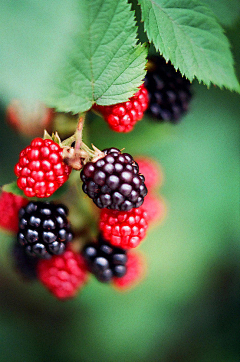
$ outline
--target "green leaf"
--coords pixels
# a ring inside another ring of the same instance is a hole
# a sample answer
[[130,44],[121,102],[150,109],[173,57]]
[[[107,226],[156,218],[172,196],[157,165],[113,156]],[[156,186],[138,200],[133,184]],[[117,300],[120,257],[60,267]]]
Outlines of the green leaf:
[[144,68],[146,63],[146,47],[137,43],[137,29],[134,18],[134,14],[130,9],[130,5],[124,0],[80,0],[79,7],[80,21],[78,34],[74,39],[70,47],[67,57],[63,62],[61,70],[57,69],[56,83],[55,80],[49,95],[46,100],[48,105],[55,108],[59,111],[77,113],[86,111],[91,108],[93,103],[101,105],[108,105],[126,101],[135,93],[142,82],[145,74]]
[[233,0],[229,1],[223,0],[203,0],[201,1],[207,5],[214,13],[218,19],[220,23],[224,25],[225,26],[229,26],[233,25],[240,15],[240,1],[238,0]]
[[148,37],[154,44],[156,48],[164,57],[167,61],[170,60],[176,69],[179,69],[188,79],[192,80],[196,77],[199,81],[204,83],[208,86],[212,83],[220,87],[225,87],[231,90],[240,92],[240,86],[234,73],[233,60],[228,40],[221,27],[218,23],[212,11],[198,1],[194,0],[154,0],[139,0],[142,10],[142,17]]
[[[16,181],[13,182],[8,184],[6,184],[2,187],[2,191],[8,192],[14,194],[14,195],[18,195],[28,199],[24,193],[17,185]],[[66,182],[65,184],[64,182],[63,186],[62,186],[55,191],[54,194],[47,198],[40,198],[42,199],[36,198],[31,198],[29,199],[38,201],[40,200],[43,201],[50,201],[55,199],[59,199],[67,190],[68,187]]]

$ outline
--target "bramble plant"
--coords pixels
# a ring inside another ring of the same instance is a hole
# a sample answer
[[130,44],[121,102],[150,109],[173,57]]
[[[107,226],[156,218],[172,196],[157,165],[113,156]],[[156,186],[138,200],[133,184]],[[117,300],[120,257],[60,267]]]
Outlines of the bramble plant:
[[[166,210],[164,201],[157,196],[157,189],[162,178],[161,172],[150,158],[139,157],[140,163],[123,148],[119,149],[114,144],[101,150],[96,143],[90,148],[86,143],[92,142],[87,133],[89,123],[99,122],[99,116],[105,120],[114,133],[128,133],[145,121],[145,111],[150,120],[170,121],[175,124],[188,110],[192,95],[192,81],[196,79],[208,86],[213,85],[240,93],[240,86],[234,71],[234,63],[228,40],[216,15],[217,7],[213,2],[192,0],[143,0],[128,2],[124,0],[78,0],[77,5],[75,28],[65,34],[59,32],[59,39],[65,42],[44,65],[49,75],[43,79],[36,79],[34,86],[28,89],[28,77],[24,89],[18,89],[17,97],[26,99],[30,96],[45,104],[51,115],[47,122],[49,133],[45,130],[43,138],[35,137],[21,152],[14,170],[17,180],[3,186],[1,197],[10,202],[9,209],[15,207],[15,219],[19,210],[19,229],[17,239],[26,254],[24,268],[29,259],[40,257],[39,261],[30,263],[40,281],[59,299],[66,299],[75,296],[77,291],[86,284],[88,273],[92,273],[102,282],[110,282],[121,289],[131,286],[131,274],[133,285],[142,274],[140,259],[127,249],[136,248],[145,237],[148,225],[156,225],[156,219],[161,222]],[[12,101],[11,96],[16,95],[14,86],[9,94],[8,122],[21,134],[36,134],[28,129],[30,114],[25,121],[23,112],[19,118],[19,102]],[[37,132],[46,122],[46,113],[44,117],[34,117]],[[14,197],[23,200],[16,209],[17,202],[13,201]],[[58,204],[68,204],[69,216],[67,220],[67,208]],[[10,230],[5,220],[0,225]],[[162,126],[156,123],[156,132]],[[84,197],[83,191],[89,198]]]

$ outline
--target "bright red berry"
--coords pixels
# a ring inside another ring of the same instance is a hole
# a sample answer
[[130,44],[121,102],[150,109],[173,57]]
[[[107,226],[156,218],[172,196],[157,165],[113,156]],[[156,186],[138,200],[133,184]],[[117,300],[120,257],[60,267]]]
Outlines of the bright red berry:
[[39,260],[37,267],[38,278],[48,290],[58,298],[63,300],[65,299],[74,297],[79,289],[84,286],[88,278],[88,274],[86,266],[83,257],[79,254],[69,249],[62,255],[56,255],[49,259],[43,259]]
[[21,151],[19,161],[15,166],[14,171],[18,178],[17,183],[18,187],[23,190],[25,195],[28,197],[37,197],[42,198],[51,196],[54,192],[68,180],[71,168],[64,163],[62,157],[62,148],[55,142],[49,139],[34,138],[30,145]]
[[142,253],[130,252],[127,253],[128,257],[126,265],[126,269],[127,269],[126,273],[123,277],[119,278],[115,277],[112,280],[113,286],[120,291],[125,291],[131,288],[132,288],[138,284],[142,281],[146,273],[146,261]]
[[130,98],[127,102],[117,104],[108,106],[104,106],[94,105],[93,108],[94,109],[102,114],[103,117],[109,125],[111,129],[117,132],[130,132],[133,128],[137,121],[141,120],[148,106],[148,94],[147,90],[144,85],[141,85],[139,89],[134,96]]
[[143,156],[138,156],[140,157],[135,157],[135,160],[138,164],[139,168],[139,172],[144,175],[145,179],[145,184],[149,191],[150,191],[157,188],[162,184],[163,178],[163,174],[161,169],[158,163],[153,159],[149,157]]
[[29,201],[21,196],[15,195],[11,193],[3,191],[1,194],[0,199],[0,227],[12,232],[18,232],[18,213],[21,208],[25,206],[26,206]]
[[54,113],[53,109],[46,107],[43,103],[39,102],[30,103],[25,101],[14,99],[8,106],[6,112],[6,120],[10,126],[11,126],[18,132],[24,135],[29,136],[35,137],[42,134],[45,129],[49,129],[54,117]]
[[166,215],[166,206],[165,202],[162,198],[157,195],[149,193],[145,198],[144,203],[141,207],[141,208],[145,210],[147,215],[147,220],[149,224],[149,226],[154,226],[162,222]]
[[141,241],[145,238],[148,225],[147,222],[147,214],[141,206],[140,208],[135,208],[128,212],[105,209],[102,209],[100,217],[99,227],[104,239],[111,243],[112,245],[120,247],[124,249],[134,248],[138,246]]

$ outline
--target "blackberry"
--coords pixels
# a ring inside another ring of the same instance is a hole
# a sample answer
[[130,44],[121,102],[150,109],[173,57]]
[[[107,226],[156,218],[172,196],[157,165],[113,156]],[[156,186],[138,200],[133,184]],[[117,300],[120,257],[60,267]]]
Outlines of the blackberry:
[[131,155],[127,153],[122,153],[118,148],[111,148],[101,151],[106,155],[95,162],[88,162],[83,168],[81,174],[81,178],[83,182],[83,190],[94,202],[99,208],[105,208],[123,211],[129,211],[133,208],[137,208],[141,206],[147,193],[147,189],[144,183],[145,179],[143,175],[139,173],[139,168],[137,163],[133,159]]
[[153,116],[157,121],[169,121],[173,123],[177,123],[181,116],[188,110],[189,102],[192,96],[191,89],[191,82],[183,76],[178,70],[177,72],[171,63],[167,63],[163,57],[157,56],[153,56],[149,58],[149,68],[145,77],[144,83],[149,95],[149,104],[147,112]]
[[98,280],[102,282],[110,282],[114,276],[118,278],[123,277],[126,273],[126,268],[127,258],[126,251],[120,248],[114,247],[108,243],[101,237],[100,237],[97,243],[93,242],[87,243],[83,249],[82,254],[86,262],[90,272],[95,275]]
[[37,265],[38,259],[34,257],[29,256],[25,251],[24,247],[18,243],[15,243],[12,250],[11,251],[13,259],[14,266],[17,272],[26,280],[33,280],[37,279]]
[[48,260],[52,255],[60,255],[65,251],[66,243],[72,240],[72,234],[69,222],[68,223],[67,216],[68,210],[64,205],[45,202],[34,202],[30,201],[26,207],[20,209],[19,214],[19,231],[17,237],[18,242],[23,246],[28,254],[32,256],[37,256]]

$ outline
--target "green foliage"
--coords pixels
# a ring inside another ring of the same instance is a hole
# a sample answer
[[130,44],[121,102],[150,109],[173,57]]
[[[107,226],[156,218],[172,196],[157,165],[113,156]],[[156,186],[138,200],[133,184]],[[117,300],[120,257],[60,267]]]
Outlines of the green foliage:
[[170,59],[175,68],[180,70],[188,79],[192,80],[196,77],[199,81],[204,83],[208,86],[212,83],[221,87],[225,87],[231,90],[240,92],[240,87],[234,72],[232,55],[230,49],[228,40],[213,14],[211,10],[197,0],[184,0],[180,1],[176,0],[158,0],[154,1],[150,0],[139,0],[142,10],[142,17],[149,40],[153,42],[156,48],[164,56],[166,60]]
[[146,63],[146,50],[144,46],[136,45],[136,29],[134,18],[134,13],[130,11],[130,7],[125,0],[111,0],[95,1],[82,0],[79,4],[79,12],[81,16],[81,21],[79,24],[79,31],[73,42],[65,63],[62,70],[58,70],[59,76],[51,91],[51,96],[47,97],[47,102],[50,106],[55,107],[58,111],[62,111],[75,113],[87,111],[95,102],[100,105],[107,105],[126,101],[137,91],[137,87],[140,85],[145,74],[144,68]]
[[234,24],[239,16],[240,16],[240,1],[238,0],[232,0],[228,1],[224,0],[200,0],[204,3],[212,10],[218,19],[220,23],[221,23],[225,26],[230,26]]

